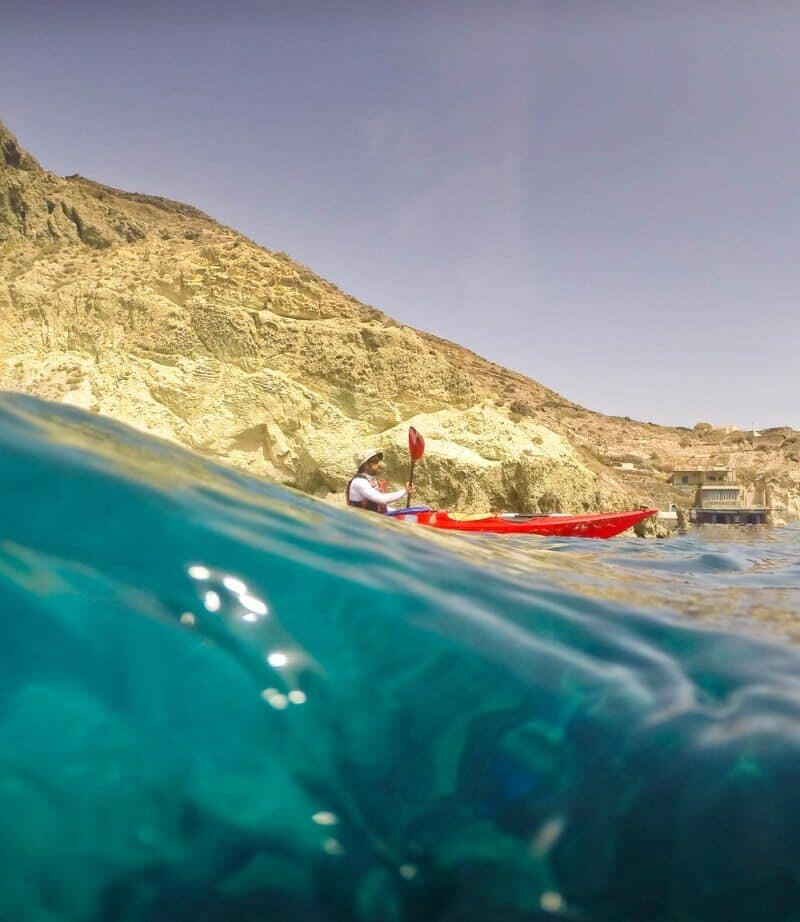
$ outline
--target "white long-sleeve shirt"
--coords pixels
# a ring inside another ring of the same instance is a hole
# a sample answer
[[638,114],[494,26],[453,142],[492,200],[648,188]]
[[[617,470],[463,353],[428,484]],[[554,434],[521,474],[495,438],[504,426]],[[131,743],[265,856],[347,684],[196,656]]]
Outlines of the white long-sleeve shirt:
[[407,492],[405,488],[389,493],[383,493],[376,487],[365,477],[360,476],[353,479],[349,488],[349,499],[351,503],[359,504],[363,499],[374,503],[383,504],[388,504],[396,502],[405,497]]

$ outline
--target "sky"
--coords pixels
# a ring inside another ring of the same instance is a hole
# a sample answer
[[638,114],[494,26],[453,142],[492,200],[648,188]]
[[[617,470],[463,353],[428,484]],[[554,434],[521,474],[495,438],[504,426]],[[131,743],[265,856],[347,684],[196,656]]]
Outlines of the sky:
[[795,363],[800,353],[800,19],[796,0],[515,0],[396,2],[229,0],[102,0],[0,0],[0,120],[44,167],[62,176],[77,173],[119,188],[185,201],[273,251],[283,251],[348,293],[405,324],[442,336],[538,381],[590,410],[666,425],[800,426],[800,388]]

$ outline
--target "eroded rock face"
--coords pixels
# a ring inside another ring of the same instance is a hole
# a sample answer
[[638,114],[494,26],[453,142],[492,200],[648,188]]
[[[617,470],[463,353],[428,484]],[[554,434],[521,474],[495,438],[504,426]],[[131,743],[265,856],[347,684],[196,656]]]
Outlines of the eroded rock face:
[[35,159],[19,146],[16,137],[9,132],[1,122],[0,125],[0,162],[7,168],[18,170],[42,170]]
[[[415,472],[416,500],[458,510],[577,511],[670,501],[664,470],[651,466],[640,479],[627,479],[609,464],[597,445],[633,447],[654,434],[650,425],[614,421],[581,409],[533,381],[488,362],[454,344],[401,325],[352,298],[284,254],[269,252],[189,206],[159,198],[114,190],[78,176],[62,179],[44,170],[0,124],[0,386],[82,406],[227,461],[249,471],[342,503],[355,448],[374,443],[385,447],[388,478],[403,483],[408,475],[407,428],[412,423],[427,437],[427,452]],[[676,431],[654,427],[664,446],[679,443]]]

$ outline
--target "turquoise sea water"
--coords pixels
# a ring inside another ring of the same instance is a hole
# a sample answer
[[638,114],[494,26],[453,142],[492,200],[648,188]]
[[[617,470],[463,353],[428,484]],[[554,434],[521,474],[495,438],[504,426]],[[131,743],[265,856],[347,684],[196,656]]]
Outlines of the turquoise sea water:
[[800,920],[800,530],[695,532],[660,541],[621,537],[607,542],[439,535],[360,512],[336,509],[224,468],[100,418],[20,396],[1,395],[0,468],[4,493],[0,542],[0,920],[542,920]]

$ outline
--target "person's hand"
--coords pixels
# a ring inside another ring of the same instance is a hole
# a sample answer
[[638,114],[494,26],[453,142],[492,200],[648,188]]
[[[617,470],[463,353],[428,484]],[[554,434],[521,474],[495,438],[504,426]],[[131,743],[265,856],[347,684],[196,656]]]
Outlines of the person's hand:
[[406,483],[406,492],[410,495],[414,490],[414,488],[411,482]]

